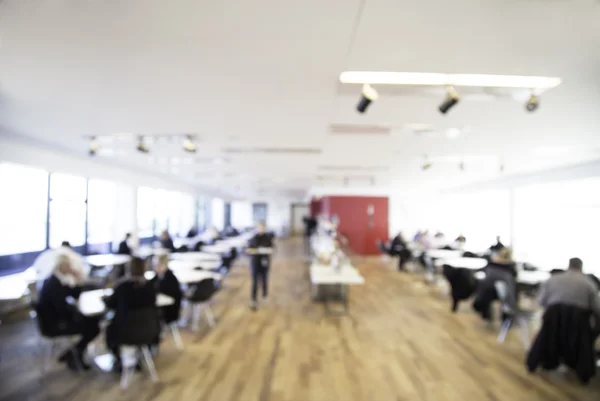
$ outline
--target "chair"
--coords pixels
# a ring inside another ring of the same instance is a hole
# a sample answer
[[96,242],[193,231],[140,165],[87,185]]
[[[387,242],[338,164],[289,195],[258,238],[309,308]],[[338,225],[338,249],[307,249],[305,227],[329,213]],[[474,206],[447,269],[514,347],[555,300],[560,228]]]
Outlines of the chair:
[[216,291],[215,280],[212,278],[207,278],[196,284],[190,286],[190,290],[186,297],[191,306],[192,320],[192,330],[195,331],[198,329],[198,325],[201,313],[204,312],[208,324],[212,327],[214,327],[215,323],[214,315],[210,307],[209,303]]
[[[48,319],[40,308],[39,303],[35,302],[31,302],[31,306],[34,311],[38,330],[40,335],[40,339],[50,342],[50,346],[46,353],[44,351],[44,358],[41,365],[41,374],[43,377],[54,353],[55,349],[65,343],[69,345],[62,348],[67,348],[73,353],[75,353],[75,349],[73,346],[75,342],[75,338],[80,334],[77,332],[69,332],[58,334],[53,333],[49,328],[50,327]],[[79,371],[83,370],[76,355],[73,355]]]
[[138,358],[137,350],[141,350],[142,355],[151,377],[152,381],[158,382],[159,378],[153,361],[149,346],[156,341],[160,333],[160,322],[158,308],[147,308],[145,309],[132,309],[127,312],[127,318],[124,322],[123,326],[119,328],[119,334],[118,334],[122,364],[121,387],[125,389],[128,385],[128,378],[132,369],[136,366]]
[[518,308],[515,311],[508,301],[508,288],[506,282],[499,280],[494,283],[494,284],[498,298],[501,302],[503,314],[503,323],[497,339],[498,343],[503,343],[512,325],[515,321],[519,324],[521,331],[522,341],[525,349],[528,350],[530,346],[530,340],[528,323],[536,312],[530,311],[525,311]]
[[452,312],[454,313],[458,310],[459,302],[462,300],[466,300],[474,294],[476,289],[476,283],[471,271],[464,268],[455,268],[449,265],[445,264],[443,266],[443,274],[450,285],[452,297]]

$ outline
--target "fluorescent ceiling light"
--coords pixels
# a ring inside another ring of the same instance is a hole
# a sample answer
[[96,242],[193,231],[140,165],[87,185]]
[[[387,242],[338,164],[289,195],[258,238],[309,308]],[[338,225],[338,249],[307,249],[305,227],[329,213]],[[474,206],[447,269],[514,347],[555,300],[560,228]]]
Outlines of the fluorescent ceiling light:
[[346,84],[364,84],[397,85],[439,86],[478,87],[549,89],[556,87],[561,83],[561,79],[556,77],[522,76],[500,75],[472,74],[450,74],[434,73],[400,72],[358,71],[345,71],[340,76],[340,82]]

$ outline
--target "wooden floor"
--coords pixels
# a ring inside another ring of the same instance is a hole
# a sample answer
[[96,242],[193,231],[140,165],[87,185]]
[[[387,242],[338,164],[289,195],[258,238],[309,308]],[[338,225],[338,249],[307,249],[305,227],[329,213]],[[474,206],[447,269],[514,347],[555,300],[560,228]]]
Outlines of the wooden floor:
[[301,256],[302,245],[297,239],[282,243],[272,269],[272,296],[267,306],[255,313],[248,309],[249,279],[244,259],[240,261],[227,280],[225,289],[216,297],[214,307],[218,320],[217,326],[211,330],[205,328],[196,334],[184,332],[185,351],[175,350],[171,337],[166,337],[156,361],[161,382],[153,385],[145,373],[137,374],[126,391],[120,390],[117,376],[96,371],[73,376],[56,364],[41,381],[34,326],[31,321],[23,320],[0,326],[0,401],[17,400],[83,400],[87,401],[146,400],[284,401],[385,400],[477,401],[488,400],[533,401],[600,400],[600,379],[596,378],[588,387],[581,386],[573,375],[556,373],[531,375],[526,372],[523,362],[524,353],[516,332],[510,333],[506,343],[501,345],[495,342],[496,331],[485,327],[465,303],[457,315],[450,314],[448,301],[435,289],[424,285],[422,276],[395,272],[390,264],[376,258],[355,261],[366,278],[366,286],[351,289],[351,316],[326,316],[322,306],[311,303],[307,267]]

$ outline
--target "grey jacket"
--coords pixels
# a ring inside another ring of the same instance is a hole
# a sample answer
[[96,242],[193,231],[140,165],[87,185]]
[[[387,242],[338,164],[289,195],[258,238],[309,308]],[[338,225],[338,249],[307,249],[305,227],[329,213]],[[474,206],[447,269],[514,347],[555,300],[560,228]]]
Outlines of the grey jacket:
[[600,323],[600,296],[595,284],[581,272],[569,270],[565,273],[558,274],[550,278],[543,286],[540,293],[538,301],[540,305],[546,308],[555,304],[563,304],[578,307],[592,311],[596,318],[596,322]]

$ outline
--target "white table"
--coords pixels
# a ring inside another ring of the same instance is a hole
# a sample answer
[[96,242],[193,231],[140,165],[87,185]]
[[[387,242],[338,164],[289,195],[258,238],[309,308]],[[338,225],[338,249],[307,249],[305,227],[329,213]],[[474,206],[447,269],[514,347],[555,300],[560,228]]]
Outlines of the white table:
[[517,281],[519,284],[532,285],[538,285],[548,280],[551,276],[550,272],[542,271],[531,271],[519,270],[517,277]]
[[455,268],[463,268],[471,270],[479,270],[485,268],[489,262],[485,259],[481,258],[473,258],[457,257],[459,258],[442,259],[438,259],[436,263],[440,265],[447,265],[451,266]]
[[233,247],[232,246],[224,245],[207,245],[202,247],[202,251],[207,253],[220,254],[226,253],[230,252]]
[[203,252],[186,252],[184,253],[174,253],[170,255],[170,260],[194,261],[221,261],[221,256],[217,254],[213,253]]
[[349,299],[349,286],[354,285],[363,285],[365,282],[364,277],[352,266],[348,264],[342,265],[338,271],[331,266],[318,263],[312,263],[310,270],[310,276],[313,289],[313,299],[323,299],[327,313],[330,312],[329,304],[330,298],[334,297],[333,290],[338,289],[338,295],[342,300],[346,312],[348,312],[349,306],[348,297]]
[[85,257],[85,261],[90,265],[95,267],[116,266],[125,264],[130,262],[132,258],[128,255],[108,254],[102,254],[98,255],[93,255]]
[[185,260],[173,260],[169,262],[169,267],[172,271],[189,270],[199,269],[212,270],[218,270],[222,266],[222,262],[219,260],[212,260],[214,261],[207,260],[203,261]]
[[458,258],[462,257],[463,252],[462,251],[452,250],[448,250],[434,249],[432,250],[428,250],[425,252],[427,256],[433,259],[451,259]]
[[[107,310],[106,306],[102,298],[108,296],[112,295],[113,291],[112,289],[100,289],[97,290],[82,292],[78,300],[78,306],[81,313],[86,316],[96,316],[104,314]],[[160,293],[157,295],[156,306],[160,307],[168,306],[174,304],[174,299],[166,295]]]
[[169,255],[170,251],[168,249],[162,248],[158,248],[147,246],[143,246],[138,249],[133,251],[133,255],[141,258],[144,259],[151,256],[158,256]]
[[11,275],[0,277],[0,301],[16,301],[20,299],[27,294],[28,290],[28,282],[26,278],[23,273],[19,274]]

